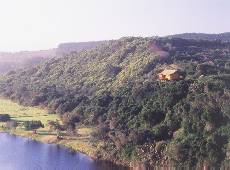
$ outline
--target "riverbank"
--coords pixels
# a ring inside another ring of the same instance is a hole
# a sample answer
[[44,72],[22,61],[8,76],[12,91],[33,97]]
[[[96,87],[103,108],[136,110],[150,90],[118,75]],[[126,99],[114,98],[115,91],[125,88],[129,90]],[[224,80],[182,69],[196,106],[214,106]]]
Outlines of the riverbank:
[[[48,123],[50,121],[58,121],[60,124],[61,122],[60,118],[55,114],[48,114],[48,110],[44,109],[45,108],[23,106],[8,99],[0,98],[0,114],[9,114],[12,120],[16,120],[20,124],[15,128],[8,129],[3,127],[6,127],[6,123],[0,121],[0,132],[6,132],[15,135],[28,138],[44,143],[51,143],[60,145],[68,148],[74,151],[83,153],[94,159],[104,160],[108,161],[113,162],[118,165],[131,166],[130,161],[120,160],[116,160],[110,156],[111,155],[104,151],[101,148],[104,142],[96,140],[92,135],[95,130],[95,127],[87,127],[83,125],[78,125],[76,128],[76,135],[70,135],[65,131],[61,131],[61,139],[57,139],[57,132],[50,127]],[[40,120],[44,124],[44,128],[37,129],[35,134],[33,131],[29,131],[25,130],[24,126],[22,125],[23,121],[33,121]]]
[[118,169],[121,170],[129,170],[123,166],[119,166],[109,162],[101,161],[94,161],[88,156],[79,152],[72,152],[65,147],[59,146],[55,144],[45,144],[41,142],[36,142],[27,138],[13,135],[6,133],[0,133],[0,148],[1,152],[0,157],[0,161],[1,169],[7,170],[8,169],[47,169],[51,170],[60,169],[77,169],[82,170],[86,169],[91,170],[105,170],[109,169],[114,170]]
[[[48,110],[36,107],[30,107],[22,106],[10,100],[1,98],[0,101],[0,114],[9,114],[12,120],[16,120],[19,124],[16,128],[10,129],[5,128],[6,123],[0,121],[0,132],[5,132],[16,135],[29,138],[38,141],[45,143],[53,143],[57,144],[62,145],[72,150],[84,153],[91,157],[95,157],[98,148],[101,143],[94,141],[92,143],[92,138],[91,134],[93,133],[93,127],[78,126],[76,129],[76,135],[72,136],[68,135],[66,131],[62,131],[62,138],[60,139],[57,138],[57,132],[49,127],[48,121],[57,121],[61,122],[58,116],[54,114],[48,114]],[[22,121],[31,121],[34,120],[40,120],[44,124],[44,128],[38,128],[35,134],[33,131],[26,131],[22,125]]]

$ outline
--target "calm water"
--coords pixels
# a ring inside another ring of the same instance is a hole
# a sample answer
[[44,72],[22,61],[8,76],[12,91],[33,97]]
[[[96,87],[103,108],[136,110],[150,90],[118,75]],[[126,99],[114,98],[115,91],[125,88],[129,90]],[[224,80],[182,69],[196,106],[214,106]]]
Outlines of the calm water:
[[125,168],[116,166],[110,163],[101,162],[97,162],[93,160],[85,155],[80,153],[71,153],[68,149],[52,144],[45,144],[28,139],[15,136],[4,133],[0,133],[0,170],[76,170],[108,170],[125,169]]

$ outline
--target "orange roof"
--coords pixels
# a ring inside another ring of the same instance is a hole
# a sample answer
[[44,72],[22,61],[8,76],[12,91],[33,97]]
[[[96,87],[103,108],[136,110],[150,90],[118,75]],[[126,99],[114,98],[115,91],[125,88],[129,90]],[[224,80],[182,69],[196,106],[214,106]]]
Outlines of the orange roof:
[[165,70],[158,74],[168,75],[173,74],[179,70],[176,69],[165,69]]

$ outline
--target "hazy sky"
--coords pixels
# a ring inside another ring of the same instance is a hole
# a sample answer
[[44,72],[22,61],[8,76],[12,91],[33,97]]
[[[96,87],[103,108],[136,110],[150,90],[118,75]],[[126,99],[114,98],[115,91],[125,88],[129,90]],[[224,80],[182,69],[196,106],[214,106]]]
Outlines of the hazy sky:
[[115,39],[125,36],[145,36],[164,35],[187,32],[200,32],[213,33],[226,32],[230,31],[230,0],[0,0],[0,51],[12,51],[27,50],[46,49],[55,47],[61,42],[98,40]]

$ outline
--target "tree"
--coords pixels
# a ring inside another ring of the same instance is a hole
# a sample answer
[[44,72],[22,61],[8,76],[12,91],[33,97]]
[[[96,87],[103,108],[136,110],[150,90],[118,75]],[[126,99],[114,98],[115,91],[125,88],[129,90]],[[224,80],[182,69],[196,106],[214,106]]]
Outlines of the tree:
[[0,114],[0,122],[5,122],[10,121],[11,118],[10,117],[8,114]]
[[31,121],[26,121],[23,123],[25,128],[25,130],[32,130],[37,129],[41,127],[44,128],[44,126],[41,121],[35,121],[37,120],[33,121],[35,120]]
[[7,121],[5,127],[8,129],[13,129],[17,127],[18,126],[18,122],[14,120],[9,120],[11,121]]

